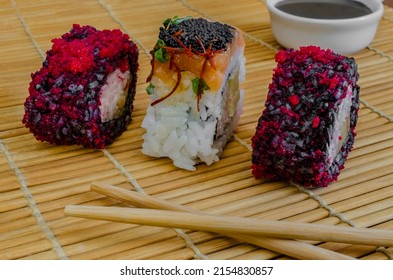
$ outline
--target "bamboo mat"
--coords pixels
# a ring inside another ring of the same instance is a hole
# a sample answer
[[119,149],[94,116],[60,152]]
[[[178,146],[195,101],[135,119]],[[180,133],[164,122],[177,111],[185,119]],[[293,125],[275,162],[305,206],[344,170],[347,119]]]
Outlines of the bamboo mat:
[[[174,0],[108,1],[50,1],[0,0],[0,257],[6,259],[287,259],[290,257],[216,234],[186,230],[177,230],[84,219],[64,216],[64,206],[71,204],[85,205],[124,206],[117,201],[89,191],[91,181],[102,181],[128,189],[142,190],[148,194],[210,213],[325,224],[344,224],[348,226],[393,229],[393,9],[386,7],[376,37],[369,47],[354,55],[359,65],[361,93],[361,107],[355,146],[338,181],[326,188],[309,190],[280,181],[272,182],[253,179],[250,168],[251,164],[250,139],[255,132],[255,126],[264,106],[267,90],[275,64],[273,56],[280,47],[274,39],[270,30],[268,13],[263,1],[251,0]],[[246,40],[247,78],[243,85],[245,90],[244,111],[234,138],[226,147],[220,161],[208,167],[201,164],[195,172],[179,170],[167,159],[156,159],[141,154],[142,137],[144,130],[140,128],[149,100],[145,92],[146,80],[150,70],[148,53],[155,42],[158,29],[164,19],[175,16],[203,17],[224,22],[238,27],[244,31]],[[100,29],[121,28],[140,47],[140,68],[133,120],[126,132],[105,150],[95,150],[74,146],[54,146],[37,141],[21,123],[30,75],[40,68],[45,53],[51,46],[51,39],[69,31],[73,23],[88,24]],[[330,243],[315,244],[360,259],[393,259],[393,249],[370,246]]]

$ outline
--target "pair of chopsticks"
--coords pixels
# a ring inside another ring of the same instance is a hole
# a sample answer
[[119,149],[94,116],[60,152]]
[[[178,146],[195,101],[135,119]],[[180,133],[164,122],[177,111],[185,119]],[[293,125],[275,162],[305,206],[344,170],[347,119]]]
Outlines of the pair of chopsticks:
[[70,205],[65,207],[65,214],[69,216],[145,225],[198,230],[220,233],[239,240],[299,259],[353,259],[351,257],[297,240],[309,240],[325,242],[337,242],[353,244],[384,246],[393,246],[393,231],[364,228],[355,228],[343,226],[332,226],[284,221],[273,221],[256,218],[245,218],[229,216],[211,215],[144,194],[138,193],[100,182],[92,182],[91,190],[136,206],[141,208],[108,207],[98,206],[84,206]]

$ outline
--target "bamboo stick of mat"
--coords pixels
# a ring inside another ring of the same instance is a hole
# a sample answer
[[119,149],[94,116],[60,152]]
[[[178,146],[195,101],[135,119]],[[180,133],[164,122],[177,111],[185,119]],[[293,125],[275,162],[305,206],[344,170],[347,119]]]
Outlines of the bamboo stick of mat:
[[[241,234],[237,235],[229,234],[225,234],[230,237],[239,240],[292,257],[298,259],[313,260],[311,259],[326,260],[344,260],[355,259],[349,256],[303,242],[287,239],[279,239],[264,237],[259,237]],[[133,191],[128,190],[105,183],[101,182],[91,182],[91,190],[116,199],[139,207],[189,212],[196,213],[201,213],[201,212],[185,206]]]

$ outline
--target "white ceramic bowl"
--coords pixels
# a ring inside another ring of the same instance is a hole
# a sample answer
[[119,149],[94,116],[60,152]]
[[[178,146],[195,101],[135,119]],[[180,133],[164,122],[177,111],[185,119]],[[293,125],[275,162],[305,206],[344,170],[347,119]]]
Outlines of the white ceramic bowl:
[[[285,0],[266,0],[267,7],[270,14],[272,30],[273,34],[278,42],[284,47],[297,49],[300,46],[315,45],[324,48],[328,48],[338,53],[345,54],[352,54],[368,46],[374,38],[378,25],[383,13],[383,5],[380,0],[355,0],[363,3],[371,9],[372,13],[365,16],[347,19],[318,19],[295,16],[282,11],[275,7],[277,3]],[[312,0],[312,2],[319,1],[327,1],[325,0]]]

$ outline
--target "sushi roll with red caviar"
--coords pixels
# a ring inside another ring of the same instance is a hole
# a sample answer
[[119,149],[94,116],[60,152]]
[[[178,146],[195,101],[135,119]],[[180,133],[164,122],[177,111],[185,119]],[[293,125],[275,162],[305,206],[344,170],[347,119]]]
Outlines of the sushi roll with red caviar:
[[189,170],[196,170],[195,165],[199,163],[205,163],[209,165],[217,161],[227,141],[231,138],[236,127],[242,110],[242,97],[243,93],[239,85],[244,79],[245,75],[244,39],[241,31],[228,25],[217,22],[211,22],[201,18],[182,18],[174,17],[164,21],[158,35],[158,39],[152,51],[151,74],[148,78],[149,83],[147,90],[152,102],[148,107],[142,126],[146,131],[144,136],[143,153],[155,157],[169,157],[177,167]]
[[315,46],[302,47],[298,50],[282,50],[277,53],[275,58],[277,63],[269,89],[264,110],[259,120],[255,134],[252,138],[252,173],[257,178],[282,179],[300,184],[306,187],[326,187],[329,183],[337,180],[339,174],[354,143],[355,131],[358,116],[359,102],[359,91],[357,66],[355,60]]
[[46,57],[40,70],[32,74],[32,80],[29,87],[29,95],[25,102],[25,113],[22,121],[38,140],[44,141],[52,144],[81,145],[85,147],[101,149],[110,144],[125,131],[130,122],[137,78],[138,60],[138,47],[128,38],[130,37],[119,30],[104,30],[100,31],[90,26],[82,26],[75,24],[70,31],[58,38],[52,40],[52,48],[46,53]]

